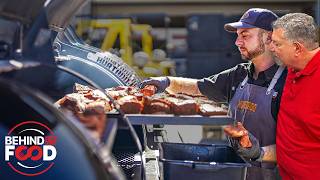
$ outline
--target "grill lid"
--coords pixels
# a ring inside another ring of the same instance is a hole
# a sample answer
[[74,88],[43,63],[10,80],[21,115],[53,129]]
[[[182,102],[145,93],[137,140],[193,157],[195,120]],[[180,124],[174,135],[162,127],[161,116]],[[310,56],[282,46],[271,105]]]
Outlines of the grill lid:
[[87,55],[90,56],[90,60],[92,60],[103,66],[105,68],[109,69],[115,76],[119,78],[128,86],[136,86],[141,80],[138,76],[134,71],[134,70],[130,68],[127,64],[123,62],[121,58],[108,52],[100,53],[98,52],[94,54],[92,53]]
[[[60,64],[64,65],[80,73],[85,75],[95,81],[99,79],[99,77],[90,77],[90,73],[85,72],[88,66],[95,67],[96,70],[103,71],[108,76],[112,79],[120,82],[116,85],[136,86],[141,80],[140,78],[131,67],[130,67],[119,57],[115,55],[108,52],[103,52],[99,49],[88,45],[82,42],[71,27],[67,27],[63,32],[59,32],[54,42],[54,48],[57,54],[56,60]],[[101,86],[106,88],[103,84]],[[77,63],[77,65],[74,64]]]
[[76,12],[87,2],[89,2],[86,0],[51,0],[47,7],[47,16],[50,28],[56,31],[61,31],[65,29],[69,23],[69,22]]
[[0,3],[0,16],[8,19],[22,22],[24,24],[31,24],[36,18],[42,9],[45,2],[45,0],[31,0],[33,1],[27,0],[1,0]]

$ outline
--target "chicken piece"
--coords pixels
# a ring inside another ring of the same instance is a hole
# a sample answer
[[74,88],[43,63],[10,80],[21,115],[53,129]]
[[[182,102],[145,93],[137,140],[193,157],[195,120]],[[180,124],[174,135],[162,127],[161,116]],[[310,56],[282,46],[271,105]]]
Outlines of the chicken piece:
[[240,129],[237,127],[230,125],[228,127],[227,125],[224,129],[224,132],[229,136],[232,138],[239,138],[247,134],[248,133],[245,129],[245,131],[241,129]]
[[142,89],[140,89],[140,93],[141,93],[145,96],[151,96],[155,94],[157,89],[156,88],[155,86],[151,85],[147,85]]
[[73,87],[73,91],[74,93],[78,93],[85,94],[93,90],[93,89],[88,86],[83,85],[76,83],[75,84]]
[[175,115],[194,115],[198,113],[199,109],[199,105],[193,100],[185,100],[175,101],[177,102],[172,101],[172,97],[169,101],[171,100],[172,104],[172,110]]
[[117,101],[120,106],[120,108],[124,113],[129,114],[136,114],[141,113],[141,112],[143,108],[143,104],[139,101],[138,101],[137,97],[136,97],[132,95],[128,95],[128,96],[121,97],[121,98],[117,100]]
[[147,114],[170,114],[171,112],[171,104],[168,100],[159,98],[144,97],[144,108],[142,113]]
[[115,87],[106,89],[106,93],[114,99],[117,100],[122,97],[130,95],[135,95],[133,94],[139,93],[139,89],[134,87],[128,86],[119,86]]
[[72,93],[67,95],[56,102],[60,107],[65,108],[73,112],[73,113],[82,112],[85,108],[85,104],[86,102],[90,102],[90,100],[87,100],[82,94]]
[[86,98],[94,101],[98,101],[103,100],[108,102],[110,101],[109,99],[104,93],[99,90],[93,90],[91,91],[87,92],[89,93],[84,94],[84,98],[85,96]]
[[235,126],[230,125],[225,127],[224,130],[225,133],[232,138],[239,140],[239,143],[241,147],[247,148],[252,147],[252,144],[249,138],[248,132],[244,127],[241,122],[237,122],[237,125]]
[[89,130],[93,136],[94,137],[100,139],[102,136],[105,128],[106,122],[106,116],[105,114],[106,110],[106,106],[104,101],[96,101],[88,104],[87,104],[83,113],[77,113],[76,115],[79,119],[79,120],[85,127],[89,129]]
[[144,98],[144,94],[143,94],[139,92],[135,93],[134,95],[138,100],[138,101],[142,102],[143,105]]
[[140,92],[140,89],[136,87],[129,86],[128,89],[128,93],[129,95],[133,95]]
[[121,98],[121,97],[128,96],[128,92],[125,90],[115,90],[110,89],[106,90],[106,93],[110,96],[115,100],[117,100]]
[[94,138],[100,141],[104,131],[106,122],[106,117],[105,113],[110,111],[113,109],[109,103],[109,99],[101,91],[95,90],[90,90],[84,94],[78,93],[67,94],[66,96],[56,102],[60,107],[71,111],[78,119],[90,132]]
[[213,104],[200,104],[200,109],[199,111],[202,116],[207,116],[222,115],[227,115],[227,111],[224,109],[220,107],[212,105]]
[[110,110],[110,106],[109,103],[106,107],[106,102],[101,100],[100,101],[96,101],[86,104],[86,106],[84,112],[86,114],[105,114],[105,112]]
[[115,87],[107,89],[107,91],[121,91],[127,94],[128,95],[132,95],[137,92],[139,92],[139,89],[135,87],[129,86],[118,86],[116,87]]

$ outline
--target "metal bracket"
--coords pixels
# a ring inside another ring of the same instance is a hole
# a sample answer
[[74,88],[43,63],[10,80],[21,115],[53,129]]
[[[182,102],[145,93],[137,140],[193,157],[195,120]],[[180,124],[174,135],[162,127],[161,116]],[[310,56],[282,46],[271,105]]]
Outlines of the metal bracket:
[[164,125],[146,125],[146,137],[147,143],[146,143],[149,149],[155,150],[159,149],[158,147],[158,143],[162,142],[166,142],[167,136],[166,138],[166,133],[164,133],[165,130],[163,129]]

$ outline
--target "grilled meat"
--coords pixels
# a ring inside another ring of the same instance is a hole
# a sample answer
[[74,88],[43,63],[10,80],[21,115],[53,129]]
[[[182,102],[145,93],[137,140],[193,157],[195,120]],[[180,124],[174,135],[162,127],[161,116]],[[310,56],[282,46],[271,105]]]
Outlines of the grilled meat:
[[235,126],[230,125],[225,127],[224,130],[225,133],[232,138],[239,140],[239,144],[243,147],[247,148],[252,147],[252,144],[249,138],[248,132],[240,122],[237,122],[237,125]]
[[200,110],[199,110],[201,115],[206,116],[222,115],[227,115],[227,111],[220,107],[212,105],[213,104],[200,104]]
[[129,95],[127,91],[125,90],[118,90],[108,89],[107,88],[106,93],[110,96],[115,100],[116,100],[122,97]]
[[170,114],[171,112],[171,104],[168,100],[160,98],[144,97],[144,108],[142,112],[144,114]]
[[87,93],[93,89],[88,86],[83,85],[76,83],[75,84],[73,87],[73,92],[78,93],[84,94]]
[[56,104],[57,104],[61,107],[65,108],[75,113],[79,112],[83,112],[85,108],[85,102],[93,102],[90,100],[85,98],[84,95],[80,94],[72,93],[73,94],[68,94],[64,97],[62,99],[58,100]]
[[156,92],[156,87],[152,85],[148,85],[146,86],[142,89],[140,90],[140,94],[141,93],[145,96],[151,96],[155,94]]
[[111,109],[110,105],[104,101],[94,101],[96,102],[92,102],[86,105],[85,111],[82,113],[78,113],[76,114],[82,124],[87,128],[88,128],[94,138],[100,139],[100,137],[102,137],[105,127],[106,123],[106,118],[105,114],[106,110],[104,109],[108,108]]
[[123,97],[122,97],[117,100],[118,104],[120,105],[120,109],[125,113],[130,114],[137,114],[141,113],[143,108],[143,104],[139,101],[138,101],[137,97],[136,97],[132,95],[128,95]]
[[196,102],[196,101],[191,99],[185,100],[180,99],[171,97],[166,98],[171,104],[171,106],[173,114],[178,115],[193,115],[197,114],[199,110],[199,106]]
[[[160,113],[180,115],[190,115],[199,114],[205,116],[222,115],[226,115],[227,111],[220,107],[214,102],[209,100],[203,96],[192,96],[184,94],[171,94],[165,93],[155,94],[157,88],[153,86],[145,86],[145,88],[139,90],[139,89],[134,87],[120,86],[111,88],[106,89],[106,93],[112,97],[119,104],[121,109],[126,113],[134,113],[132,114],[140,113],[149,114]],[[84,86],[79,84],[75,84],[74,90],[75,89],[76,93],[66,95],[66,96],[58,101],[60,102],[64,101],[63,106],[75,112],[82,112],[86,109],[86,104],[91,101],[105,101],[105,112],[109,112],[113,109],[109,99],[101,92],[97,90],[94,90],[87,86]]]
[[111,111],[112,109],[108,99],[105,94],[98,90],[94,90],[89,88],[89,87],[76,84],[74,89],[77,93],[68,94],[56,103],[62,108],[70,110],[78,119],[89,131],[95,139],[99,141],[103,134],[105,127],[106,122],[106,118],[105,113]]

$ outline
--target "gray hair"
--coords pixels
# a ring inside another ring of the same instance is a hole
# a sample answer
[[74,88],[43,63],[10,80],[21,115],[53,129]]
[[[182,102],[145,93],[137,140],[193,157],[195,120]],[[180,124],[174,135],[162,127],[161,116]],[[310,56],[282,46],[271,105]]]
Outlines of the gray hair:
[[280,28],[284,30],[284,35],[288,40],[293,41],[297,41],[303,44],[307,49],[311,50],[316,48],[319,47],[319,30],[313,18],[313,17],[303,13],[289,13],[276,20],[273,24],[273,28],[276,29]]

